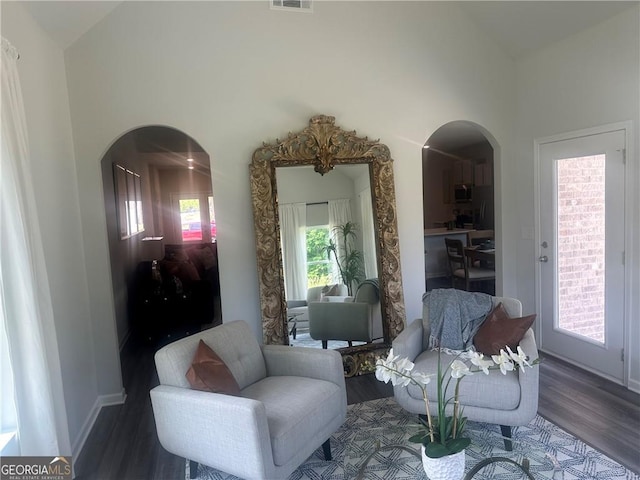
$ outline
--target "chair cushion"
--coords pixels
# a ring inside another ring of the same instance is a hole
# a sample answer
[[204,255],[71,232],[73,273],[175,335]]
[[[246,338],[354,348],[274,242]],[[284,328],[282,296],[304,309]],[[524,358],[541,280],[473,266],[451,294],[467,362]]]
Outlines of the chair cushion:
[[235,320],[176,341],[158,350],[155,355],[155,362],[161,384],[185,388],[191,388],[184,373],[189,369],[201,338],[225,362],[241,389],[260,380],[266,376],[266,367],[263,355],[254,333],[245,321]]
[[[472,406],[500,410],[511,410],[518,407],[521,395],[518,372],[512,371],[504,375],[498,370],[489,370],[489,375],[479,372],[472,375],[463,377],[460,383],[459,399],[462,406]],[[431,382],[427,386],[427,393],[432,406],[437,405],[437,384],[435,376],[438,368],[438,351],[425,351],[416,358],[413,372],[421,372],[434,375]],[[422,399],[422,392],[415,386],[411,384],[408,388],[409,395],[416,399]],[[444,370],[456,356],[441,353],[441,365]],[[456,380],[452,378],[444,398],[449,398],[454,396]],[[450,376],[450,371],[446,371],[445,375]]]
[[481,268],[473,267],[468,267],[469,279],[491,278],[495,277],[495,271],[493,270]]
[[453,271],[453,275],[460,278],[466,278],[465,271],[464,269],[456,269]]
[[300,446],[312,442],[323,443],[327,438],[316,438],[326,425],[332,422],[343,410],[344,397],[339,387],[332,382],[304,377],[288,376],[274,376],[265,378],[242,390],[241,396],[261,401],[265,407],[270,434],[274,463],[278,465],[284,465],[300,450]]
[[187,379],[192,388],[197,390],[234,395],[240,395],[240,389],[230,370],[221,358],[202,340],[200,340],[192,364],[186,374]]
[[492,310],[484,321],[474,337],[474,346],[480,352],[486,355],[495,355],[499,354],[500,350],[508,346],[514,351],[524,336],[526,332],[532,325],[537,315],[534,314],[519,318],[510,318],[501,302]]

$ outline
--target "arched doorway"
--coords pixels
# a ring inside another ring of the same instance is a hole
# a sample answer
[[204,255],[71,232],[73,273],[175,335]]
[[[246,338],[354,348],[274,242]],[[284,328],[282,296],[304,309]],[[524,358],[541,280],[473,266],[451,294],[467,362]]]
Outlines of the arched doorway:
[[158,345],[208,326],[221,323],[215,218],[209,156],[195,140],[179,130],[162,126],[147,126],[130,131],[117,139],[101,160],[102,175],[118,340],[121,349],[130,338]]
[[[495,231],[496,227],[494,175],[494,147],[481,127],[469,121],[453,121],[440,127],[429,137],[422,151],[423,181],[423,212],[425,256],[425,279],[427,291],[436,288],[447,288],[452,286],[451,272],[443,238],[460,239],[466,247],[468,240],[467,232],[475,230],[486,230]],[[479,284],[477,289],[495,294],[495,280]],[[496,268],[495,263],[486,266]]]

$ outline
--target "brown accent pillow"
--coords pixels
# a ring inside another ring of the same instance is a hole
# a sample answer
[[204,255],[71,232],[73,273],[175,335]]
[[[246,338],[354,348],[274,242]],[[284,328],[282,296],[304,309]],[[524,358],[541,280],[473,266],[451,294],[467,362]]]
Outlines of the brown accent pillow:
[[499,303],[487,316],[475,336],[473,342],[477,351],[486,355],[498,355],[502,349],[508,346],[515,352],[519,344],[526,332],[531,326],[536,318],[536,314],[532,314],[524,317],[516,318],[510,318],[503,305]]
[[216,393],[220,393],[240,396],[240,387],[229,369],[220,357],[201,339],[193,359],[191,366],[186,374],[186,377],[192,389]]

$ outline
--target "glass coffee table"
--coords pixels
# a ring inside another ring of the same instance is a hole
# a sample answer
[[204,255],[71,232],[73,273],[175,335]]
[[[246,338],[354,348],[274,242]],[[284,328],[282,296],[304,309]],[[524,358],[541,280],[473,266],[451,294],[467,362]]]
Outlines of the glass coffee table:
[[[392,478],[399,480],[429,480],[422,467],[420,445],[407,440],[418,431],[419,425],[405,425],[368,428],[357,431],[348,443],[345,453],[343,466],[346,479],[369,480]],[[545,452],[544,445],[531,441],[519,442],[516,437],[513,441],[513,451],[504,450],[504,440],[497,425],[482,429],[483,425],[470,421],[465,436],[471,437],[471,445],[466,449],[465,479],[491,479],[510,472],[520,474],[517,478],[563,480],[563,474],[555,458]]]

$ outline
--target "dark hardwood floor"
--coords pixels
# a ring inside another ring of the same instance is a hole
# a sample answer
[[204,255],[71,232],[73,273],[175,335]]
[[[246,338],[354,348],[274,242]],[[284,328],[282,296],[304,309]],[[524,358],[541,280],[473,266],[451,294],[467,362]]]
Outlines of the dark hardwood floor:
[[[103,408],[76,463],[76,478],[80,480],[176,480],[184,478],[185,460],[166,452],[157,440],[149,392],[158,382],[153,359],[154,352],[160,345],[151,346],[130,341],[122,353],[123,382],[128,396],[125,404]],[[635,472],[640,474],[640,395],[549,356],[545,356],[540,368],[540,385],[539,414]],[[392,387],[376,380],[372,374],[347,379],[348,404],[392,396]]]
[[540,390],[538,412],[541,416],[564,429],[594,448],[604,453],[636,473],[640,473],[640,396],[624,387],[550,356],[541,353],[542,360],[540,364]]

